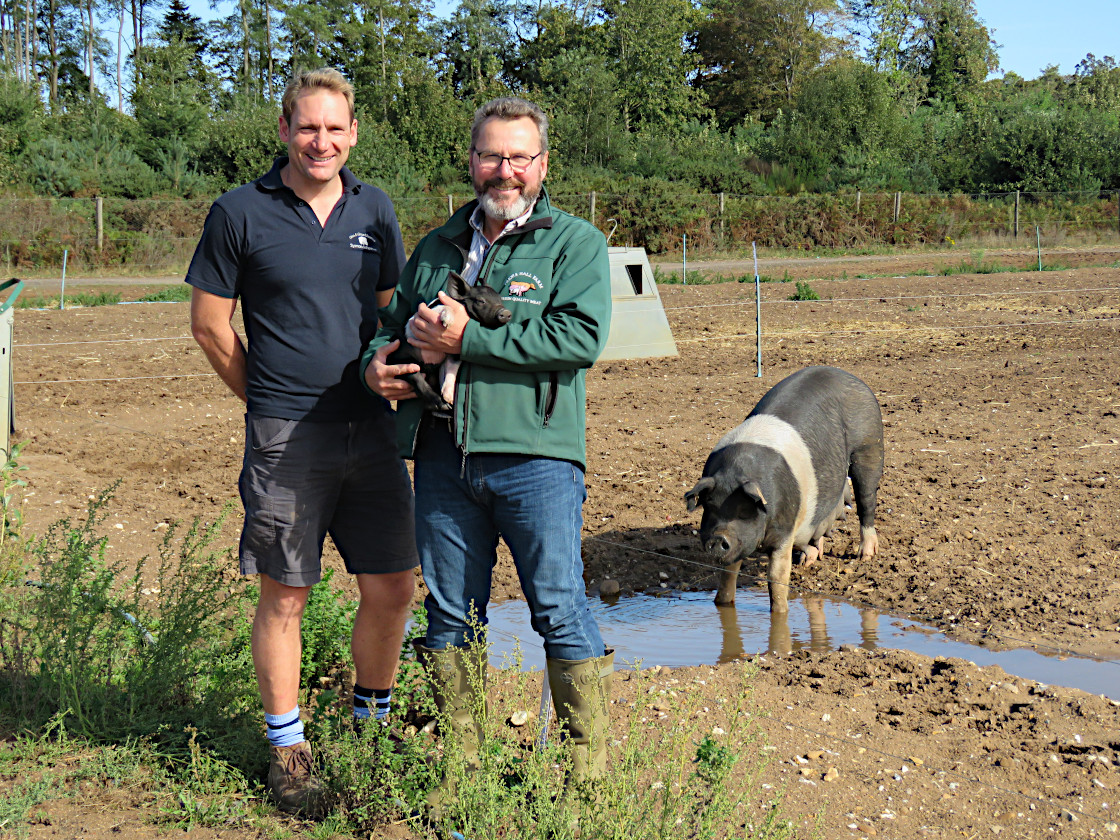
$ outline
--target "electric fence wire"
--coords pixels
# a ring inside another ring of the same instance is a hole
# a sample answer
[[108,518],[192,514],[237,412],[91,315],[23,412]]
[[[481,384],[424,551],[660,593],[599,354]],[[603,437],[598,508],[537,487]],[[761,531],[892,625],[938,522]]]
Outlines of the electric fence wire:
[[[945,299],[1018,297],[1032,295],[1052,295],[1109,292],[1120,292],[1120,285],[1089,288],[1080,287],[1056,289],[1014,289],[997,292],[937,293],[923,295],[879,296],[840,298],[825,298],[813,301],[802,301],[785,298],[763,300],[763,304],[789,304],[810,303],[815,305],[845,302],[883,302]],[[664,308],[665,312],[741,306],[750,305],[744,301],[726,303],[704,304]],[[935,275],[906,275],[910,277],[917,276],[935,277]]]
[[[907,300],[946,297],[999,297],[1025,293],[1050,294],[1078,292],[1120,291],[1120,287],[1103,287],[1089,290],[1075,289],[997,293],[968,293],[947,295],[905,296],[893,298],[861,298],[835,299],[813,302],[820,303],[848,301],[863,302],[874,300]],[[215,373],[206,373],[57,380],[23,380],[13,383],[19,385],[56,384],[215,377]],[[964,329],[1041,326],[1074,323],[1092,323],[1118,321],[1120,317],[1075,319],[1015,324],[981,325],[961,325],[953,327],[907,328],[950,331]],[[1022,639],[986,632],[981,635],[1040,649],[1051,650],[1058,654],[1073,655],[1120,666],[1120,661],[1098,657],[1072,650],[1043,645],[1034,645]],[[43,347],[88,344],[192,340],[190,336],[133,339],[117,339],[29,344],[19,346],[30,347]],[[722,571],[722,567],[715,566],[686,558],[680,558],[588,536],[589,540],[682,562],[715,571]],[[877,330],[859,329],[812,332],[769,333],[771,335],[818,335],[873,332]],[[746,334],[706,337],[698,339],[679,339],[678,343],[702,343],[708,341],[752,337]],[[745,305],[740,303],[676,307],[665,310],[671,311]],[[94,418],[86,418],[133,433],[141,433],[137,430]],[[822,596],[827,594],[790,585],[790,589],[806,594]],[[765,577],[742,575],[757,582],[765,582]],[[869,609],[877,608],[851,600],[854,606]],[[923,620],[911,615],[901,614],[906,618],[917,621]],[[882,332],[894,332],[897,330],[878,330]],[[1077,444],[1078,450],[1087,447]],[[178,443],[189,445],[184,440]],[[787,303],[796,301],[775,301]]]

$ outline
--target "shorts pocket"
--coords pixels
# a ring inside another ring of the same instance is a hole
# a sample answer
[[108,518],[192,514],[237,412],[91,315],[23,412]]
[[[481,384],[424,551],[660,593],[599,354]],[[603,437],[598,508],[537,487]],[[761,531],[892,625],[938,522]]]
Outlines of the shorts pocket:
[[251,446],[254,451],[263,454],[274,448],[282,446],[290,440],[298,421],[278,418],[251,416],[249,423]]

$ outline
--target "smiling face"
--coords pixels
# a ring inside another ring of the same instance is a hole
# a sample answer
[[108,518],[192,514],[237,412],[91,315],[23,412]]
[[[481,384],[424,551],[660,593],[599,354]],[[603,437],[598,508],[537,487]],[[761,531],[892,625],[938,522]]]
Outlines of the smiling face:
[[281,115],[279,123],[279,134],[281,141],[287,144],[289,156],[287,183],[298,194],[301,190],[316,192],[335,182],[357,139],[357,122],[351,115],[346,98],[343,94],[324,89],[311,89],[296,99],[289,121]]
[[[470,159],[470,172],[475,192],[488,219],[501,225],[524,214],[539,197],[544,179],[547,175],[548,153],[542,151],[539,133],[536,124],[529,116],[510,120],[492,116],[479,127]],[[486,166],[479,160],[479,153],[507,157],[515,155],[538,156],[524,172],[515,172],[508,160],[502,160],[498,167]]]

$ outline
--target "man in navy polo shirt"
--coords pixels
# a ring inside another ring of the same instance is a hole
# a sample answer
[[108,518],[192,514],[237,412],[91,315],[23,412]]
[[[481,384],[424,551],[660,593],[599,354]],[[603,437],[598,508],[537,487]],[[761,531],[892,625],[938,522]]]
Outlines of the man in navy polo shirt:
[[[387,714],[418,563],[413,526],[413,503],[407,471],[396,450],[389,403],[366,392],[356,372],[361,351],[377,330],[377,310],[390,300],[404,261],[402,240],[391,202],[383,191],[358,181],[344,165],[357,137],[353,89],[337,70],[320,69],[295,76],[283,97],[278,136],[289,148],[266,175],[219,198],[212,207],[185,281],[192,285],[192,333],[223,382],[247,404],[244,458],[239,487],[246,514],[239,549],[241,573],[259,575],[260,597],[252,628],[252,652],[270,740],[269,794],[282,809],[308,816],[321,816],[324,802],[299,714],[301,644],[300,624],[310,587],[320,580],[324,536],[329,532],[349,572],[356,575],[360,598],[351,641],[356,674],[355,718]],[[239,298],[242,302],[245,343],[231,324]]]

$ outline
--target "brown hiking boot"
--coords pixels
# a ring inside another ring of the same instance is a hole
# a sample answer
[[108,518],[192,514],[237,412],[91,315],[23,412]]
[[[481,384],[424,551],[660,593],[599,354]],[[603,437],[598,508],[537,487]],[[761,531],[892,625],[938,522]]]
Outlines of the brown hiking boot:
[[283,811],[307,818],[318,818],[324,815],[325,799],[320,783],[315,779],[310,746],[305,740],[291,746],[270,748],[270,761],[267,785],[269,799]]

